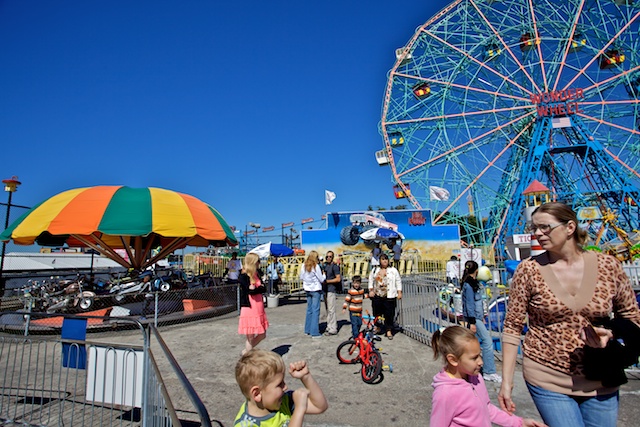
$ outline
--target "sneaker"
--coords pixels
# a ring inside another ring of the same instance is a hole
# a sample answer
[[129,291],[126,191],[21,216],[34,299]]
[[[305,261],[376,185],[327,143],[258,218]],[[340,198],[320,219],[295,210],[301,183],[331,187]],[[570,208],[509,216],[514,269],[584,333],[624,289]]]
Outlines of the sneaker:
[[483,379],[488,382],[493,382],[500,383],[502,382],[502,378],[499,374],[495,373],[491,374],[483,374]]
[[337,335],[337,332],[333,332],[325,331],[323,335],[326,336],[330,336]]
[[322,337],[322,335],[312,335],[311,338],[313,339],[317,339]]

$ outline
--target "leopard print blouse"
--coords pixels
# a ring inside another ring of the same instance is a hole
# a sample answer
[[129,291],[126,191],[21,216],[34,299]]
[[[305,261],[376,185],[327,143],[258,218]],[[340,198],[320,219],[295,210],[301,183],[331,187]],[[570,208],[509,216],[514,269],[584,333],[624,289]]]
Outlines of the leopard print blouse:
[[573,295],[560,284],[551,269],[546,263],[546,254],[530,258],[522,262],[517,268],[510,288],[508,310],[504,323],[503,342],[519,345],[521,333],[526,316],[529,316],[529,329],[525,337],[523,349],[525,356],[540,364],[568,375],[583,376],[582,360],[584,343],[580,338],[580,331],[587,323],[616,314],[640,324],[640,314],[633,289],[619,262],[612,256],[591,252],[584,252],[585,269],[581,285],[577,293]]

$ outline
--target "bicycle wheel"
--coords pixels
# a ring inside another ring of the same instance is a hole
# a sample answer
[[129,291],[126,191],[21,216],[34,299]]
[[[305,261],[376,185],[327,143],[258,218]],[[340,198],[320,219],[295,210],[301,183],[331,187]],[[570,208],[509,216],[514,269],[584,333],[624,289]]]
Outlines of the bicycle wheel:
[[365,383],[371,384],[377,379],[381,372],[382,366],[382,359],[377,349],[372,349],[372,351],[369,355],[368,360],[364,361],[362,366],[361,373],[362,378]]
[[360,351],[359,347],[356,343],[355,340],[351,339],[340,344],[337,349],[336,355],[341,364],[355,364],[358,360],[360,355]]

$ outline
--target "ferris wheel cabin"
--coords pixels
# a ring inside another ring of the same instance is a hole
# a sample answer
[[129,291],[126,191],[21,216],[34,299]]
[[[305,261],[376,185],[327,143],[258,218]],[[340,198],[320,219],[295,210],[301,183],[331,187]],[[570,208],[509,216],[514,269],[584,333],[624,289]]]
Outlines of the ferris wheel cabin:
[[389,137],[390,145],[393,147],[402,146],[404,143],[404,137],[402,133],[400,132],[391,132],[393,133],[389,133]]
[[410,185],[407,183],[403,183],[403,185],[406,189],[406,193],[402,186],[398,185],[394,185],[393,187],[394,195],[396,199],[401,199],[406,198],[411,194]]
[[407,53],[407,54],[403,56],[403,54],[405,50],[404,46],[403,48],[400,48],[396,49],[395,53],[396,57],[396,60],[401,60],[399,66],[407,65],[406,64],[412,61],[412,55],[411,53]]
[[609,69],[613,68],[618,65],[623,63],[625,60],[625,55],[617,49],[606,50],[600,57],[599,60],[599,65],[600,69]]
[[431,89],[429,83],[424,82],[422,83],[418,83],[417,85],[413,86],[412,90],[415,97],[419,100],[421,100],[427,98],[431,93]]
[[537,36],[536,38],[533,33],[524,33],[520,38],[520,48],[522,52],[526,52],[534,48],[535,46],[540,44],[540,40]]
[[386,150],[382,150],[376,151],[375,155],[376,159],[377,162],[379,166],[385,166],[389,164],[389,158],[388,158]]
[[570,44],[569,52],[573,53],[578,52],[585,46],[586,46],[586,38],[583,37],[581,33],[576,33],[574,37],[571,41],[571,46]]
[[502,51],[498,46],[497,44],[493,43],[491,43],[485,47],[485,60],[490,60],[494,59],[499,55],[500,55]]

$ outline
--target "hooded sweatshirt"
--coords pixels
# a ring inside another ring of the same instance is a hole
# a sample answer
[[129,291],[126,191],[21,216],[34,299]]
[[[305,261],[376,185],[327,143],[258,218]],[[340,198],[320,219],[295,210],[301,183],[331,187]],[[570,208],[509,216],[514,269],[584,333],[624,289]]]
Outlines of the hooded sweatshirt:
[[480,375],[470,375],[467,380],[455,378],[451,378],[443,369],[434,378],[432,385],[434,389],[430,422],[430,427],[491,427],[492,422],[504,427],[520,427],[524,424],[522,418],[506,413],[491,403],[484,381]]

